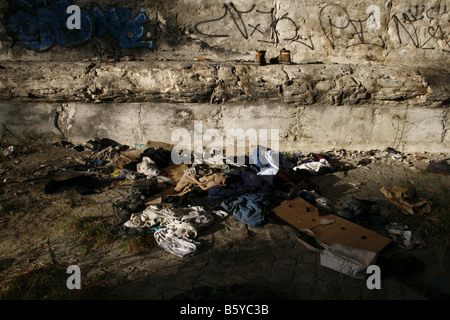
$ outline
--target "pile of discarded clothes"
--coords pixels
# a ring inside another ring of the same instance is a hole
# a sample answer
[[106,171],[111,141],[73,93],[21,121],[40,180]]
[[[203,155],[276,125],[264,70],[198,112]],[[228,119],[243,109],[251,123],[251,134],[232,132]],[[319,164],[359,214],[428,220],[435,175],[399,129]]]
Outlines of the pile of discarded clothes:
[[[103,187],[113,184],[127,187],[128,194],[112,203],[112,209],[118,220],[118,229],[123,237],[133,237],[150,233],[162,248],[179,257],[186,257],[195,254],[201,244],[197,239],[201,231],[220,219],[233,216],[243,223],[252,226],[260,226],[267,223],[272,213],[280,217],[277,213],[284,206],[307,208],[298,199],[318,209],[321,217],[332,214],[365,227],[379,229],[384,228],[399,246],[410,249],[419,247],[421,243],[407,226],[385,225],[390,209],[384,205],[367,200],[351,198],[342,204],[342,209],[334,212],[328,199],[322,196],[316,186],[310,182],[310,177],[340,171],[329,154],[311,153],[280,153],[258,145],[249,155],[225,158],[220,151],[206,161],[197,161],[195,153],[187,163],[177,164],[172,163],[172,150],[149,146],[130,147],[109,139],[93,139],[80,146],[65,142],[57,145],[84,152],[85,158],[64,169],[78,174],[67,179],[49,181],[45,186],[45,193],[54,193],[63,188],[72,187],[82,195],[95,194],[102,191]],[[406,189],[381,189],[391,202],[407,214],[428,213],[431,204],[420,199],[411,204],[411,199],[416,199],[413,187]],[[343,167],[344,172],[349,167]]]
[[200,231],[214,223],[217,218],[225,218],[230,214],[246,225],[259,226],[267,223],[270,209],[286,199],[300,197],[325,210],[330,210],[327,200],[319,195],[319,190],[308,181],[310,176],[331,172],[333,168],[324,156],[319,154],[297,155],[289,158],[283,154],[263,147],[257,147],[252,153],[245,157],[245,163],[237,163],[236,158],[215,157],[214,162],[180,164],[176,165],[171,162],[171,150],[152,147],[138,149],[120,144],[110,139],[95,139],[77,146],[67,143],[62,146],[89,153],[88,157],[71,168],[75,171],[83,171],[84,173],[70,179],[49,181],[45,188],[46,193],[56,192],[63,187],[71,186],[81,194],[94,194],[101,191],[103,186],[116,181],[129,186],[128,195],[112,204],[113,210],[117,217],[122,237],[133,237],[149,232],[153,234],[158,244],[166,250],[178,256],[183,257],[195,254],[200,244],[196,239]]
[[74,187],[81,195],[93,194],[99,191],[103,185],[115,180],[135,180],[148,178],[158,176],[161,169],[171,164],[171,152],[161,148],[150,147],[145,149],[137,150],[107,138],[88,140],[84,145],[74,145],[69,142],[59,142],[54,145],[76,149],[74,150],[81,152],[85,151],[90,153],[85,159],[62,169],[81,173],[75,177],[62,180],[51,180],[45,187],[45,193],[53,193],[64,187]]
[[323,155],[315,153],[311,153],[307,155],[296,155],[295,158],[297,162],[293,170],[302,170],[306,171],[310,174],[317,175],[329,173],[334,171],[333,167],[332,167],[328,161]]

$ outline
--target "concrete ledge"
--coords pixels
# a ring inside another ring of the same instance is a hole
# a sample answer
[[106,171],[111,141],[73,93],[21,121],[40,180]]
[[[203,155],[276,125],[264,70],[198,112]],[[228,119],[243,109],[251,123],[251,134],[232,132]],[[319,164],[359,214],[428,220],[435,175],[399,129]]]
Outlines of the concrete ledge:
[[177,129],[185,129],[193,133],[195,121],[199,121],[202,125],[201,130],[216,129],[225,137],[227,129],[279,130],[279,147],[281,151],[303,150],[310,151],[325,151],[333,148],[355,150],[384,149],[389,146],[407,152],[450,152],[448,108],[427,108],[411,106],[396,107],[373,105],[356,106],[350,105],[335,106],[325,105],[289,106],[274,103],[254,104],[150,103],[123,103],[83,104],[74,103],[62,104],[11,104],[1,103],[0,108],[0,121],[17,134],[30,131],[47,134],[55,139],[57,136],[75,143],[82,143],[95,137],[108,137],[124,144],[145,143],[149,140],[177,144],[178,140],[172,142],[172,133]]
[[87,103],[136,102],[205,103],[217,104],[228,103],[277,103],[296,106],[313,105],[357,105],[378,104],[383,105],[446,106],[450,100],[450,78],[448,70],[359,65],[295,64],[285,65],[279,64],[260,66],[254,63],[223,63],[186,61],[168,62],[129,61],[110,63],[99,61],[88,61],[73,63],[43,62],[1,62],[0,83],[0,97],[1,101],[36,103],[60,103],[83,102]]

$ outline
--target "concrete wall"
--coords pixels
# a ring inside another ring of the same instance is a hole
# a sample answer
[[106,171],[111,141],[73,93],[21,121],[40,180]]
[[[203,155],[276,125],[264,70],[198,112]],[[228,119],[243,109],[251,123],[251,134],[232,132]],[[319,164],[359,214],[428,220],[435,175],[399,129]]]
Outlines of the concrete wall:
[[[175,130],[182,129],[189,131],[192,146],[194,146],[194,130],[197,120],[200,124],[203,134],[208,129],[216,128],[222,135],[223,148],[227,148],[227,138],[235,138],[227,134],[228,129],[261,130],[277,129],[279,133],[279,148],[283,151],[325,151],[333,149],[366,150],[376,149],[385,150],[387,145],[406,152],[448,152],[450,143],[448,133],[449,124],[447,108],[434,108],[426,109],[419,107],[394,108],[387,106],[368,105],[362,106],[342,106],[338,108],[334,106],[318,105],[303,107],[289,107],[277,104],[253,104],[243,105],[229,104],[213,105],[205,108],[204,104],[191,103],[187,104],[153,103],[103,104],[98,108],[91,104],[79,104],[72,103],[64,105],[52,104],[0,104],[0,117],[8,120],[7,127],[17,132],[51,133],[54,139],[59,136],[67,138],[74,143],[82,143],[95,137],[107,137],[128,145],[145,143],[149,140],[177,144],[181,142],[180,137],[171,137]],[[269,132],[266,146],[275,147]],[[204,147],[210,143],[204,135],[200,137]],[[246,147],[251,142],[247,140]]]
[[[80,142],[96,136],[113,138],[124,143],[144,143],[148,140],[170,142],[171,132],[181,127],[192,130],[194,121],[201,121],[205,128],[216,128],[224,132],[229,128],[278,129],[280,133],[280,146],[283,150],[302,149],[326,150],[330,148],[383,149],[390,146],[409,151],[449,152],[448,128],[450,31],[450,1],[318,1],[294,0],[253,2],[240,0],[229,2],[206,0],[153,1],[149,0],[115,2],[102,0],[96,2],[77,0],[8,0],[0,3],[0,122],[18,132],[36,130]],[[67,30],[67,7],[73,3],[81,8],[81,29]],[[291,51],[291,64],[270,64],[270,58],[276,58],[283,48]],[[266,50],[267,66],[255,64],[256,50]],[[207,61],[194,61],[204,57]]]
[[[181,0],[167,1],[147,0],[114,2],[106,0],[91,1],[81,0],[9,0],[1,2],[0,9],[3,23],[0,29],[0,60],[16,60],[21,59],[39,61],[57,60],[66,61],[77,61],[98,56],[105,58],[109,56],[134,55],[142,59],[191,59],[203,57],[219,61],[241,59],[253,62],[256,50],[267,50],[267,58],[277,57],[281,48],[292,51],[292,60],[297,63],[321,62],[326,63],[358,63],[392,65],[449,66],[450,42],[449,33],[450,1],[434,0],[414,0],[410,1],[388,0],[329,1],[291,0],[258,1],[238,0],[232,2],[213,0]],[[68,30],[66,24],[69,15],[65,11],[70,3],[81,7],[81,30]]]
[[407,67],[395,67],[355,65],[297,64],[285,65],[281,64],[261,66],[251,63],[193,62],[148,62],[144,61],[111,63],[101,62],[80,62],[74,63],[36,62],[2,62],[3,72],[0,73],[0,98],[5,101],[38,102],[134,102],[217,103],[276,102],[286,104],[303,105],[324,104],[329,105],[388,104],[392,106],[416,105],[437,107],[448,104],[450,96],[450,80],[446,69]]
[[176,144],[171,133],[180,128],[193,132],[195,121],[201,122],[204,130],[216,127],[225,137],[227,129],[279,130],[279,146],[283,151],[296,150],[327,150],[333,148],[360,149],[385,149],[388,145],[405,151],[449,152],[450,144],[448,133],[448,102],[450,98],[449,78],[445,70],[355,65],[296,64],[260,66],[252,63],[174,62],[138,62],[102,63],[83,62],[68,64],[47,62],[37,65],[33,62],[2,62],[4,72],[0,74],[1,120],[19,133],[33,128],[39,132],[50,132],[77,143],[96,137],[109,137],[128,144],[145,143],[150,140]]

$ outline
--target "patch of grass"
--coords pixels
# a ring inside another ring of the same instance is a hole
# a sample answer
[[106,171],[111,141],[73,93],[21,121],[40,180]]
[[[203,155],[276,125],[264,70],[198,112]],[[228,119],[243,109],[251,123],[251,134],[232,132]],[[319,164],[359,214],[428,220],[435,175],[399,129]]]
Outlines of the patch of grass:
[[405,223],[415,230],[419,230],[422,235],[439,240],[447,248],[450,244],[450,217],[449,213],[450,201],[450,181],[448,176],[444,176],[432,173],[424,173],[414,178],[418,196],[431,202],[432,204],[430,213],[423,215],[406,215],[397,210],[393,210],[391,217],[392,221]]
[[153,236],[149,234],[144,234],[146,235],[136,236],[138,237],[128,238],[123,240],[123,245],[125,249],[129,252],[140,255],[148,253],[155,247],[156,243]]
[[32,153],[38,151],[42,151],[42,146],[46,143],[49,138],[45,134],[39,133],[33,130],[24,131],[19,135],[15,133],[4,124],[1,124],[0,131],[0,148],[5,149],[10,146],[14,146],[14,150],[13,154],[18,155],[24,155]]
[[73,219],[69,224],[68,229],[72,236],[82,247],[86,251],[92,248],[96,248],[102,245],[113,242],[117,239],[115,232],[116,227],[112,224],[108,222],[108,218],[104,217],[99,217],[87,216]]
[[[103,245],[117,241],[119,237],[116,232],[117,226],[109,222],[107,217],[101,217],[87,216],[72,219],[68,225],[67,230],[82,251],[87,252],[88,250],[97,248]],[[153,235],[148,233],[135,237],[122,239],[121,243],[125,251],[141,255],[150,252],[156,245]]]
[[450,217],[449,213],[450,203],[450,188],[449,184],[444,182],[444,178],[436,175],[431,179],[433,180],[427,188],[427,199],[432,202],[432,210],[429,215],[426,216],[427,221],[426,232],[434,236],[441,241],[442,241],[448,246],[450,243]]
[[66,283],[67,279],[70,275],[66,273],[68,267],[58,262],[53,261],[38,266],[34,266],[24,272],[0,280],[0,299],[5,300],[75,300],[98,299],[104,299],[113,298],[110,293],[113,285],[106,274],[100,274],[95,277],[87,279],[81,278],[81,289],[68,289]]

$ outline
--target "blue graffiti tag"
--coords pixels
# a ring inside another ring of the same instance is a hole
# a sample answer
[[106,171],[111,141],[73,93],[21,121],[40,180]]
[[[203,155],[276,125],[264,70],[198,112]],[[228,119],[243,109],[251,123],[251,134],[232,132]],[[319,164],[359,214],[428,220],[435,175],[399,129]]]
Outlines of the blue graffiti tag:
[[106,32],[110,32],[113,37],[117,39],[121,48],[132,48],[141,47],[153,49],[156,47],[152,41],[141,41],[146,31],[143,25],[150,21],[144,12],[140,12],[131,18],[131,9],[111,7],[106,12],[98,7],[94,7],[91,12],[81,9],[81,29],[69,29],[66,24],[68,17],[67,8],[73,4],[73,0],[43,0],[39,1],[31,0],[16,0],[15,5],[18,9],[9,19],[11,30],[22,44],[25,48],[37,51],[44,51],[49,49],[56,43],[64,47],[74,47],[82,45],[92,40],[96,32],[101,38]]
[[72,0],[50,0],[38,2],[30,0],[19,0],[15,2],[22,10],[13,15],[10,20],[12,30],[25,47],[32,50],[41,51],[47,50],[53,46],[55,42],[64,47],[73,47],[81,45],[91,40],[94,33],[94,29],[95,25],[92,17],[87,10],[81,10],[81,19],[82,29],[74,29],[70,30],[66,26],[67,15],[66,11],[68,6],[73,5]]
[[104,11],[98,7],[92,8],[92,14],[95,18],[98,24],[98,34],[100,37],[109,31],[113,37],[119,40],[119,46],[123,48],[146,47],[144,48],[154,49],[156,45],[151,41],[139,41],[144,35],[146,30],[142,25],[150,21],[143,11],[131,18],[131,10],[127,8],[117,8],[114,6],[105,11]]

